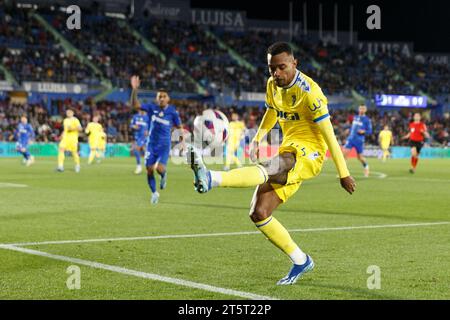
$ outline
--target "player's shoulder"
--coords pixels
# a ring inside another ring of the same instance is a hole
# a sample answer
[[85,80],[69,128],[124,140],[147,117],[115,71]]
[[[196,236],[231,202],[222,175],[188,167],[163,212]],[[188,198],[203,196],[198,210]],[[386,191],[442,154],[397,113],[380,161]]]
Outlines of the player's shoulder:
[[[155,104],[151,103],[145,103],[141,104],[141,105],[140,109],[145,111],[148,112],[149,110],[153,110],[155,106]],[[135,114],[138,115],[138,113]]]
[[302,72],[299,72],[297,76],[296,82],[296,86],[303,92],[307,94],[311,94],[321,90],[320,86],[310,77]]

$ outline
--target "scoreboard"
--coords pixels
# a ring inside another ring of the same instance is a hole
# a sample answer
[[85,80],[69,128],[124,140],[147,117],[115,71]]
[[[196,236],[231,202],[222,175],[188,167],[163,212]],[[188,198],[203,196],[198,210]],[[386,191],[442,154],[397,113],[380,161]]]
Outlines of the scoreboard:
[[396,107],[417,108],[427,108],[427,97],[425,96],[400,95],[395,95],[381,94],[379,95],[375,95],[375,102],[376,106]]

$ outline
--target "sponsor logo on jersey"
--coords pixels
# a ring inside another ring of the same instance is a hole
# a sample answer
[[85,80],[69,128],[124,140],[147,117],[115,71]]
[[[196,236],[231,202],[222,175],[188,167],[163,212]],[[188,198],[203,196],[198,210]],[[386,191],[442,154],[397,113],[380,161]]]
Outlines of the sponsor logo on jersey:
[[300,118],[299,114],[295,112],[296,113],[282,112],[284,111],[277,110],[277,117],[282,119],[289,120],[300,120]]

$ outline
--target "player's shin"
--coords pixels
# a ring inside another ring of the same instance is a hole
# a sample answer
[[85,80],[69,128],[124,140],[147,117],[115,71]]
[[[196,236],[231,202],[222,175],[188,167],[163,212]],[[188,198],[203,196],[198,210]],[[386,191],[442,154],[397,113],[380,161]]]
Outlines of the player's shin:
[[233,155],[233,159],[232,157],[234,163],[238,166],[236,167],[241,167],[242,165],[239,159],[236,155]]
[[80,164],[80,159],[79,155],[77,151],[73,151],[72,154],[72,156],[74,160],[76,166],[79,166]]
[[147,181],[150,188],[153,194],[154,193],[156,192],[156,181],[153,173],[151,174],[147,174]]
[[58,153],[58,167],[61,168],[63,167],[64,163],[65,156],[64,151],[61,151],[61,149]]
[[255,223],[256,227],[276,246],[291,258],[291,259],[294,264],[301,265],[305,263],[307,258],[305,254],[292,239],[288,232],[278,220],[272,216],[263,220]]
[[141,158],[140,151],[135,149],[133,152],[134,156],[135,156],[137,165],[139,166],[141,163]]
[[211,183],[212,187],[248,187],[257,186],[264,183],[268,181],[268,174],[266,169],[261,165],[256,165],[240,168],[234,169],[227,172],[223,171],[210,171],[211,175]]
[[91,164],[94,160],[96,153],[95,151],[91,150],[90,155],[89,153],[88,164]]
[[415,169],[419,160],[420,159],[416,156],[417,157],[413,157],[412,165],[414,169]]

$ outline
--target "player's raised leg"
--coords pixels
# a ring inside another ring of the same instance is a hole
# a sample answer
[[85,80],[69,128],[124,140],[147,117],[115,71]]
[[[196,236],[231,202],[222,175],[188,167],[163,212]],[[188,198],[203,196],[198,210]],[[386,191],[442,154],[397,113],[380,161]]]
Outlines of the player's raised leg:
[[[261,164],[239,168],[228,171],[211,171],[207,169],[202,159],[201,152],[192,146],[189,146],[187,155],[189,164],[194,173],[194,188],[200,193],[205,193],[214,187],[243,187],[241,188],[257,186],[264,183],[269,180],[269,173],[266,167]],[[275,163],[278,160],[274,160]]]
[[295,154],[288,152],[279,154],[265,163],[248,166],[227,171],[213,171],[207,169],[202,159],[201,152],[192,146],[189,146],[188,157],[188,161],[194,173],[194,188],[200,193],[204,193],[215,187],[238,187],[242,188],[256,186],[260,185],[267,182],[283,185],[287,182],[287,173],[295,166],[296,161]]
[[300,249],[298,245],[294,242],[289,233],[285,228],[272,214],[275,209],[282,203],[282,201],[269,183],[264,183],[256,188],[251,204],[250,213],[250,217],[257,227],[267,238],[270,241],[290,258],[293,264],[291,269],[288,274],[277,283],[279,285],[287,285],[294,284],[301,275],[313,269],[314,265],[313,260]]

